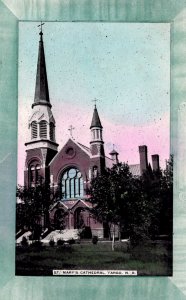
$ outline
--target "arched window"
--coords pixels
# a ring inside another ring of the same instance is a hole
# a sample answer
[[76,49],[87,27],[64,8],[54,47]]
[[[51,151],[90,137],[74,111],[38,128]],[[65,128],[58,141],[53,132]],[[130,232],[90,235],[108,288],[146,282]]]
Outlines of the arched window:
[[33,138],[37,138],[37,122],[35,121],[34,120],[31,124],[31,136],[32,140]]
[[40,138],[47,138],[47,122],[43,120],[43,121],[40,122]]
[[93,138],[95,141],[96,137],[96,130],[93,130]]
[[40,166],[38,165],[36,165],[35,170],[35,182],[38,183],[39,183],[40,179],[39,170],[40,170]]
[[82,197],[83,195],[83,178],[81,173],[78,169],[74,168],[71,168],[69,169],[63,173],[61,181],[62,189],[62,196],[64,199],[68,199]]
[[96,138],[99,139],[99,131],[100,130],[96,129]]
[[35,181],[35,166],[31,165],[30,168],[30,183],[34,183]]
[[99,167],[95,166],[93,168],[93,176],[94,178],[97,177],[98,173],[98,168]]
[[35,184],[39,183],[41,178],[40,175],[40,171],[39,171],[41,168],[41,166],[37,164],[37,161],[34,162],[33,161],[29,168],[29,185],[34,186],[35,186]]
[[55,127],[53,123],[51,121],[50,126],[50,140],[53,141],[55,140]]

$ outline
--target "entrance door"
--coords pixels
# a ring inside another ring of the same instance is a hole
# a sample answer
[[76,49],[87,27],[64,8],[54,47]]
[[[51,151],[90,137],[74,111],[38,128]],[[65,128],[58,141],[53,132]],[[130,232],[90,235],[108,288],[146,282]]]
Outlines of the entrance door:
[[77,208],[74,213],[74,228],[77,229],[83,229],[85,227],[84,216],[84,210],[81,208]]
[[62,230],[66,228],[66,217],[67,213],[62,209],[57,209],[55,213],[54,220],[55,228],[58,230]]

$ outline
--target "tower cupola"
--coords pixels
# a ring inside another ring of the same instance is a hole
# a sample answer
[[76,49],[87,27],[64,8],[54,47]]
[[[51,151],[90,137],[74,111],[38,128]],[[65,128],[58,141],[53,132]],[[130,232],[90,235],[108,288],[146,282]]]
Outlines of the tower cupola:
[[95,105],[92,119],[91,126],[90,125],[91,133],[91,142],[89,143],[101,142],[103,143],[102,131],[103,127],[102,127],[100,119],[98,113],[96,105]]
[[95,105],[92,119],[91,126],[90,125],[91,135],[90,147],[91,155],[91,173],[94,174],[100,174],[104,171],[105,167],[105,160],[104,145],[102,133],[103,128],[100,120],[96,105]]
[[113,150],[109,153],[114,164],[116,164],[120,161],[118,159],[118,155],[119,155],[117,151],[113,148]]

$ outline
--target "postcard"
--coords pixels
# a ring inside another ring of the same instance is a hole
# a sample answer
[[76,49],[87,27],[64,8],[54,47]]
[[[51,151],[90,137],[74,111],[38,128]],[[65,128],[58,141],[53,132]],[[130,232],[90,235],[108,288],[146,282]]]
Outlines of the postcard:
[[170,28],[167,24],[81,23],[44,22],[19,22],[18,110],[18,177],[16,215],[16,275],[135,275],[162,275],[170,276],[172,272],[172,236],[173,176],[173,157],[170,152]]
[[[185,38],[186,30],[184,1],[116,1],[26,1],[0,0],[0,7],[0,83],[1,99],[0,120],[1,124],[0,171],[1,201],[0,234],[1,295],[3,299],[62,299],[79,299],[83,297],[103,299],[185,299],[185,219],[185,193],[186,179],[184,167],[186,162],[185,125]],[[169,191],[168,203],[162,196],[164,191]],[[172,203],[172,170],[173,174],[173,208]],[[157,185],[161,181],[161,190]],[[39,56],[43,62],[38,63]]]

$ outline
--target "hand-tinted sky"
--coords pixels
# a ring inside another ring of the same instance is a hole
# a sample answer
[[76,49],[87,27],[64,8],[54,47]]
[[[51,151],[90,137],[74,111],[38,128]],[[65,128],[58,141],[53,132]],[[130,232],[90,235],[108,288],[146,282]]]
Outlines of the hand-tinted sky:
[[[89,129],[93,111],[93,104],[92,100],[96,97],[98,99],[97,106],[102,123],[106,154],[111,150],[113,143],[120,156],[120,160],[131,163],[139,163],[138,146],[144,144],[148,146],[150,162],[150,155],[158,153],[160,157],[161,166],[164,167],[164,162],[169,156],[169,124],[170,102],[170,34],[169,24],[129,23],[73,23],[47,22],[43,27],[45,52],[50,98],[53,114],[56,120],[56,139],[61,148],[68,138],[69,134],[68,127],[72,124],[75,128],[73,134],[74,138],[84,144],[89,146],[90,136]],[[28,118],[31,113],[31,105],[34,99],[35,80],[37,63],[39,34],[38,22],[20,22],[19,31],[19,85],[18,164],[18,182],[23,184],[23,170],[25,155],[24,143],[28,140]]]

